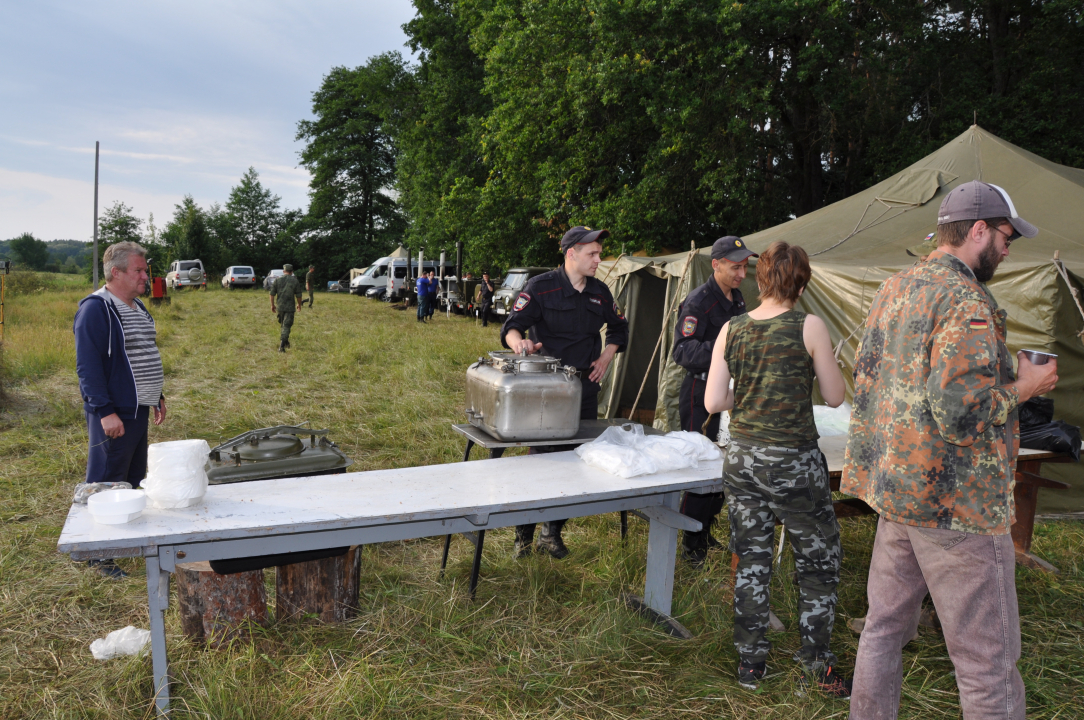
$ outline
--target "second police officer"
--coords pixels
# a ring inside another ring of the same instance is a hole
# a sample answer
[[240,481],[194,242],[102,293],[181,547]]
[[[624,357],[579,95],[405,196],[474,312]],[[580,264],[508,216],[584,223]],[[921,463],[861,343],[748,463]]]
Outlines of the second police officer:
[[[513,351],[541,352],[560,359],[564,365],[575,367],[582,385],[581,419],[597,419],[599,382],[616,353],[624,351],[628,338],[628,322],[620,312],[608,287],[594,276],[601,258],[601,241],[609,236],[609,231],[577,226],[566,232],[561,241],[564,264],[556,269],[531,278],[518,296],[501,330],[501,343]],[[564,520],[544,523],[538,546],[559,559],[569,554],[561,536]],[[516,526],[515,552],[518,558],[531,553],[535,524]],[[570,450],[570,446],[532,448],[532,452]],[[606,343],[603,349],[600,331],[606,325]]]
[[[702,285],[691,291],[679,308],[672,355],[674,362],[687,370],[680,391],[679,415],[682,430],[704,434],[714,442],[719,432],[720,415],[713,415],[705,428],[709,416],[704,403],[705,384],[715,342],[723,325],[732,318],[746,312],[746,305],[739,288],[746,275],[749,258],[759,256],[750,250],[738,236],[726,236],[715,241],[711,252],[712,276]],[[680,512],[704,524],[700,532],[684,531],[682,556],[697,567],[704,562],[709,548],[720,545],[711,534],[710,527],[724,504],[723,492],[703,493],[685,492]]]

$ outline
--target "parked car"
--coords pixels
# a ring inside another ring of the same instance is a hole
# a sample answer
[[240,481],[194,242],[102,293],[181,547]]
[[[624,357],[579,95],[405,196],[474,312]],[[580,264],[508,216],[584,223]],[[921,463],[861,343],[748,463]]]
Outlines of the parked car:
[[190,287],[206,289],[207,279],[201,260],[180,260],[172,262],[165,279],[168,288],[176,290]]
[[387,292],[387,287],[386,286],[370,287],[365,293],[365,297],[375,299],[381,300],[385,299]]
[[542,267],[522,267],[509,270],[500,286],[496,288],[492,302],[492,311],[499,316],[504,316],[509,313],[519,293],[525,286],[529,279],[553,269]]
[[263,284],[264,290],[270,292],[272,286],[276,278],[283,276],[284,272],[281,268],[277,268],[270,271],[270,272],[265,278]]
[[257,280],[256,276],[252,267],[248,266],[231,266],[226,269],[221,280],[223,288],[231,290],[236,287],[243,288],[252,288],[256,286]]

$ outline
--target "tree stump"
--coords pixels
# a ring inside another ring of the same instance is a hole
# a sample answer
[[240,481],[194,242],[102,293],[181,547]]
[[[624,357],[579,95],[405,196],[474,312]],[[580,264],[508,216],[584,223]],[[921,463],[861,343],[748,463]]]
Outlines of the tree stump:
[[249,622],[264,625],[268,623],[267,598],[262,569],[226,575],[216,574],[207,562],[176,564],[178,603],[184,635],[211,648],[220,648],[237,639],[246,639],[250,636]]
[[280,620],[314,614],[324,623],[342,622],[355,614],[358,601],[361,546],[353,546],[345,555],[277,567],[276,588],[276,619]]

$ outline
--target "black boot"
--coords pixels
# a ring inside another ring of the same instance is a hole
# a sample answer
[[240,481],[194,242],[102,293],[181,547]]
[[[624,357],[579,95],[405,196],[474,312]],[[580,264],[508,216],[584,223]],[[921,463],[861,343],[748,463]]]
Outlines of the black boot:
[[531,554],[536,524],[524,524],[515,527],[515,535],[514,554],[517,559],[525,558]]
[[569,551],[563,542],[561,535],[562,529],[565,521],[543,522],[542,530],[538,540],[538,545],[539,549],[544,550],[557,560],[562,559],[568,555]]
[[702,567],[706,559],[708,551],[708,540],[711,532],[706,530],[698,532],[685,531],[683,534],[682,545],[682,558],[694,568],[698,568]]
[[286,349],[285,342],[280,340],[280,344],[278,348],[279,353],[280,352],[285,353]]

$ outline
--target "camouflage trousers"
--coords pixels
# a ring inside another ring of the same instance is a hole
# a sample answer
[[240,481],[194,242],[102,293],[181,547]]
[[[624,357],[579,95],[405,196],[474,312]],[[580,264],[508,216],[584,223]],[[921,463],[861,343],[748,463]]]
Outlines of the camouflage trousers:
[[289,312],[284,312],[280,310],[277,314],[280,325],[281,323],[280,342],[288,342],[293,323],[295,314],[293,311]]
[[842,555],[838,524],[833,510],[826,461],[816,444],[800,449],[755,446],[732,440],[725,452],[723,472],[731,531],[731,549],[738,557],[734,596],[734,642],[741,659],[756,662],[765,660],[771,646],[767,638],[775,524],[782,522],[794,554],[799,592],[799,627],[802,646],[794,658],[810,669],[837,662],[829,647],[833,628]]

